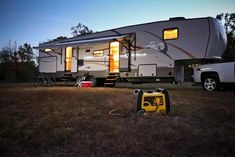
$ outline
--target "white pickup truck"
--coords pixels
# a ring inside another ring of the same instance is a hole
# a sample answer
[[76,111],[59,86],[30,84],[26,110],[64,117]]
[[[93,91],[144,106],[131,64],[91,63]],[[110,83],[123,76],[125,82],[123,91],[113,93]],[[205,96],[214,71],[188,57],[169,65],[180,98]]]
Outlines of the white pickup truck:
[[203,88],[208,91],[212,91],[216,89],[220,89],[221,86],[225,84],[229,84],[231,83],[234,87],[235,81],[235,61],[231,62],[225,62],[221,63],[207,64],[201,65],[194,67],[194,72],[193,76],[194,82],[201,83]]

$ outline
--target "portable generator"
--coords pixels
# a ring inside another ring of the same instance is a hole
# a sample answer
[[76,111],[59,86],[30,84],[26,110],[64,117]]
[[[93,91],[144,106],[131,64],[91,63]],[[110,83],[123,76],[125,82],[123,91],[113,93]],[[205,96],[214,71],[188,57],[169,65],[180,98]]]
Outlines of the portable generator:
[[134,106],[138,107],[137,108],[137,111],[139,115],[143,115],[146,112],[154,112],[166,114],[170,112],[170,99],[168,91],[165,89],[157,88],[156,91],[149,91],[143,92],[143,90],[141,89],[135,89],[134,93],[135,97],[135,101],[136,99]]

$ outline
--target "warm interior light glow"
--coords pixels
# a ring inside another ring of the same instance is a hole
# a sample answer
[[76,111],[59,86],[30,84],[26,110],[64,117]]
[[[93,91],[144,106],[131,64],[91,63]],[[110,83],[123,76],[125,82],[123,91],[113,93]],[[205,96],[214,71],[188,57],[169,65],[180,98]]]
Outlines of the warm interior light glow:
[[115,41],[117,42],[112,42],[110,43],[110,47],[119,47],[119,42]]
[[170,29],[164,30],[164,37],[163,35],[164,39],[164,40],[175,39],[179,38],[178,37],[178,29],[176,28],[174,29]]
[[102,50],[97,50],[93,52],[93,56],[96,57],[102,57],[104,55],[104,51]]
[[116,61],[119,61],[119,54],[114,54],[113,58],[115,62]]
[[49,48],[48,48],[43,51],[48,52],[53,51]]
[[110,66],[109,64],[110,68],[109,67],[110,71],[111,72],[119,72],[119,42],[111,42],[110,45],[110,57],[109,55]]
[[66,71],[71,71],[71,67],[72,55],[72,47],[66,47]]

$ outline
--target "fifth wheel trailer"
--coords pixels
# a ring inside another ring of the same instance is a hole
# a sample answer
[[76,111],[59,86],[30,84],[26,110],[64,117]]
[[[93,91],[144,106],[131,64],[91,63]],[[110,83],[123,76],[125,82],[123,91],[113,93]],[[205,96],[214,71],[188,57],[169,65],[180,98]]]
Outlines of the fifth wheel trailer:
[[[153,82],[165,80],[170,80],[179,82],[183,82],[187,76],[192,75],[186,70],[194,64],[198,64],[205,59],[209,59],[216,56],[221,58],[226,46],[226,35],[220,23],[215,19],[211,17],[195,18],[191,19],[179,18],[171,18],[165,21],[154,22],[128,26],[107,30],[87,35],[79,36],[53,42],[48,42],[40,44],[34,48],[39,50],[39,72],[45,74],[52,74],[58,78],[68,74],[75,78],[85,72],[89,72],[89,79],[95,83],[97,79],[105,79],[109,83],[115,83],[116,79],[121,80],[144,82],[149,81]],[[114,80],[112,76],[116,77]]]

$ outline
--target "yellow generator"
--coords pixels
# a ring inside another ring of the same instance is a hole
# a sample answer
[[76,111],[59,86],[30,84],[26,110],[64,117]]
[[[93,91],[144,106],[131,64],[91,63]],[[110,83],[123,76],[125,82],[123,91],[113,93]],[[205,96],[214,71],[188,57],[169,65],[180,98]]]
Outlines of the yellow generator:
[[144,91],[140,89],[136,89],[134,92],[136,96],[136,101],[137,111],[139,115],[143,115],[146,112],[153,112],[162,113],[166,114],[170,112],[170,98],[167,90],[165,89],[157,88],[156,91],[152,91],[142,92]]

